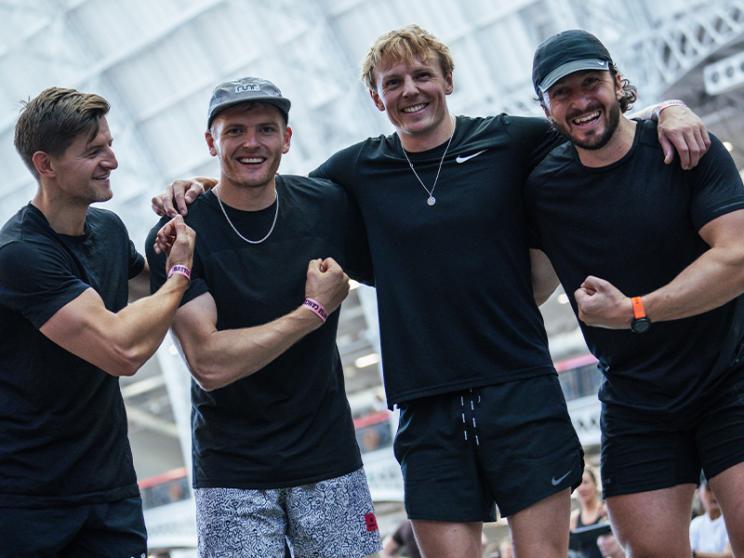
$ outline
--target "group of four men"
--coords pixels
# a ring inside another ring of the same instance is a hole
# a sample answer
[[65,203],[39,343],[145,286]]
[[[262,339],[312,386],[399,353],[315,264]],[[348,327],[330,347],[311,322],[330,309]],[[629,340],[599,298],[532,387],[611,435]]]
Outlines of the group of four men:
[[111,197],[107,176],[116,165],[102,99],[68,90],[49,89],[28,104],[18,123],[15,144],[40,183],[37,195],[0,232],[0,311],[4,312],[0,378],[0,472],[0,531],[12,555],[139,556],[146,548],[116,375],[132,373],[156,348],[171,323],[192,373],[193,472],[201,556],[282,556],[288,543],[295,556],[362,557],[379,549],[377,527],[354,436],[335,339],[337,309],[348,292],[348,275],[376,286],[387,402],[401,410],[394,450],[404,473],[406,509],[425,557],[479,556],[482,522],[495,519],[495,505],[509,520],[517,557],[566,556],[571,488],[580,482],[583,458],[547,348],[547,339],[536,303],[551,293],[560,277],[603,372],[603,482],[614,527],[621,542],[636,556],[690,555],[686,531],[692,492],[701,466],[719,495],[734,551],[744,556],[744,445],[744,353],[740,296],[744,289],[744,189],[731,159],[715,138],[707,155],[708,139],[685,107],[659,111],[666,120],[682,117],[681,129],[668,123],[682,163],[673,165],[669,140],[657,141],[657,123],[623,117],[635,95],[597,39],[581,30],[564,32],[539,45],[532,78],[548,120],[507,116],[476,118],[450,115],[446,98],[454,89],[452,58],[445,44],[415,25],[380,36],[364,59],[363,76],[376,107],[386,113],[396,133],[365,140],[336,154],[307,177],[277,175],[280,159],[290,148],[289,101],[265,79],[247,78],[218,85],[209,101],[207,147],[220,163],[220,178],[206,194],[182,181],[152,203],[166,214],[146,243],[154,295],[126,307],[126,281],[144,266],[113,214],[87,206]]

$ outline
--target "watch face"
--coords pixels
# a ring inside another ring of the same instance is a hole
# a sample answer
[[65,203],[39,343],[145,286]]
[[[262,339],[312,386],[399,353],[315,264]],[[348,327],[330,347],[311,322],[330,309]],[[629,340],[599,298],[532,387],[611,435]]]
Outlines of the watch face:
[[635,333],[644,333],[650,329],[651,323],[648,318],[640,318],[638,319],[634,319],[631,323],[631,330]]

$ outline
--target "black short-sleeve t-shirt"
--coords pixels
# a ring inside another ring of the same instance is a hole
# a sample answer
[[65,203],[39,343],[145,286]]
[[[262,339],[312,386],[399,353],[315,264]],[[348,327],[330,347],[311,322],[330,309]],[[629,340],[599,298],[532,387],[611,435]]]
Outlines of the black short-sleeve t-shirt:
[[129,279],[142,271],[144,260],[136,251],[123,224],[114,213],[91,207],[86,216],[84,236],[68,236],[55,233],[39,210],[30,203],[13,216],[0,231],[0,506],[41,507],[72,504],[105,502],[135,496],[138,492],[127,435],[126,415],[117,379],[58,346],[40,333],[39,328],[60,309],[90,287],[96,290],[110,311],[117,312],[127,304]]
[[[554,373],[543,324],[532,293],[526,225],[523,209],[522,188],[531,169],[560,139],[544,119],[504,116],[484,118],[457,117],[454,135],[443,162],[434,194],[436,205],[427,205],[428,195],[411,171],[396,134],[371,138],[336,153],[310,175],[328,178],[344,186],[358,204],[366,229],[378,300],[385,388],[389,405],[427,396]],[[408,155],[422,181],[431,189],[446,147],[446,143],[431,150]]]
[[[600,168],[584,168],[570,142],[554,149],[530,176],[525,194],[536,245],[547,253],[567,293],[573,293],[588,274],[608,280],[628,296],[640,296],[664,286],[709,248],[697,231],[710,221],[726,213],[744,208],[744,188],[732,159],[715,136],[710,150],[693,171],[682,171],[678,164],[664,165],[654,121],[638,122],[631,151],[614,164]],[[654,323],[648,332],[640,335],[627,330],[611,330],[580,324],[590,350],[598,358],[606,378],[600,390],[600,398],[607,403],[632,412],[684,414],[728,373],[743,336],[742,300],[737,299],[714,310],[684,319]],[[575,299],[569,297],[575,312]]]
[[[341,362],[335,343],[339,312],[334,312],[324,326],[310,333],[262,369],[225,387],[208,392],[192,381],[192,418],[194,486],[198,488],[218,487],[265,489],[302,485],[343,475],[362,466],[345,390]],[[332,257],[344,267],[350,242],[348,221],[354,213],[344,190],[327,181],[285,175],[277,177],[279,212],[273,233],[263,242],[254,246],[240,239],[227,222],[212,191],[200,197],[191,205],[186,221],[197,233],[191,286],[185,294],[182,305],[207,292],[217,302],[217,330],[241,328],[265,324],[291,312],[303,303],[308,262],[312,259]],[[224,206],[231,221],[245,238],[260,239],[270,230],[276,209],[276,203],[262,211],[248,212]],[[151,249],[160,222],[150,233],[147,250],[153,290],[165,281],[164,260]]]

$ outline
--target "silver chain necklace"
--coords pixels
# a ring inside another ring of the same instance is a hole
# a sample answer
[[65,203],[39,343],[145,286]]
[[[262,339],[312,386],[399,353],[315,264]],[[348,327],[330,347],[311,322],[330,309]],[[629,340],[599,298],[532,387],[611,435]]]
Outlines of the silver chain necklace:
[[227,222],[238,237],[247,243],[255,245],[262,243],[267,240],[274,230],[277,221],[279,210],[279,201],[278,190],[275,190],[276,209],[272,224],[269,230],[265,236],[259,240],[252,240],[245,237],[241,234],[230,220],[219,196],[215,191],[214,193],[218,201],[218,203]]
[[454,128],[452,134],[450,137],[440,161],[436,175],[433,183],[431,189],[426,186],[416,171],[404,147],[401,145],[404,155],[414,175],[422,187],[428,195],[426,202],[429,207],[436,205],[436,198],[432,195],[436,187],[443,163],[454,135]]

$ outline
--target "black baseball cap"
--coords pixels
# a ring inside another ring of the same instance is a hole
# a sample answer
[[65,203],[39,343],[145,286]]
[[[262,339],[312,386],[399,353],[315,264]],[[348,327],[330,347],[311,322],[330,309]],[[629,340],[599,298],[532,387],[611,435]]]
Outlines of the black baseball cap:
[[230,107],[247,102],[261,102],[276,106],[282,112],[286,121],[291,104],[287,98],[283,97],[278,87],[268,80],[255,77],[246,77],[241,79],[224,82],[215,87],[209,104],[207,129],[218,113]]
[[539,97],[558,81],[571,73],[584,70],[609,70],[612,59],[607,49],[594,35],[582,30],[568,30],[549,37],[538,46],[533,59],[532,79],[535,90]]

